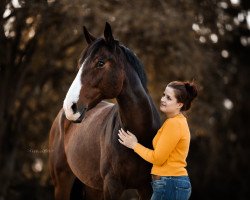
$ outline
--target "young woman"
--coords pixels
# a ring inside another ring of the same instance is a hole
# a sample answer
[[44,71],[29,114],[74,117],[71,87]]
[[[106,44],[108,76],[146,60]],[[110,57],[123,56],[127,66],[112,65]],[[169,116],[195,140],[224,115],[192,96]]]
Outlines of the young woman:
[[187,110],[191,107],[191,103],[197,95],[197,91],[196,87],[193,83],[175,81],[168,84],[161,99],[160,110],[165,113],[167,118],[160,129],[159,129],[152,142],[153,144],[153,150],[147,148],[138,143],[137,138],[129,131],[125,132],[123,129],[119,130],[118,137],[119,135],[119,142],[125,146],[132,149],[145,160],[153,164],[151,172],[152,176],[152,181],[153,193],[151,200],[171,199],[180,200],[188,200],[191,194],[191,185],[186,168],[186,159],[188,154],[190,142],[190,133],[187,121],[182,112]]

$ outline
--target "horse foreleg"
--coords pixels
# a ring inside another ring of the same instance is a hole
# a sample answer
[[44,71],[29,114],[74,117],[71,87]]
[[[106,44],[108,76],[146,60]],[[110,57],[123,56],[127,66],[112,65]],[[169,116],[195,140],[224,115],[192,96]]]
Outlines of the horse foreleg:
[[138,190],[137,190],[139,194],[139,200],[149,200],[151,198],[152,192],[152,188],[150,184],[146,185],[146,186],[142,188],[138,188]]
[[121,196],[124,190],[124,188],[119,181],[114,178],[113,178],[110,176],[106,176],[104,180],[104,186],[103,190],[104,194],[104,200],[116,200],[120,199]]
[[49,144],[50,151],[49,158],[50,172],[51,176],[54,186],[54,190],[55,200],[59,200],[82,199],[83,195],[83,185],[75,176],[68,165],[66,156],[64,148],[64,122],[65,116],[61,110],[54,121],[50,131]]
[[54,186],[54,188],[55,200],[67,200],[74,199],[72,200],[79,199],[83,199],[83,183],[78,180],[73,173],[67,163],[65,155],[61,152],[57,152],[57,156],[55,156],[55,152],[53,152],[53,153],[50,157],[50,170],[52,179]]
[[85,195],[84,195],[86,200],[102,200],[104,199],[103,195],[103,191],[97,190],[92,188],[85,185],[84,190]]
[[58,173],[53,181],[55,189],[54,191],[55,199],[56,200],[70,200],[71,191],[72,189],[75,178],[73,175],[68,173],[68,172],[63,171]]

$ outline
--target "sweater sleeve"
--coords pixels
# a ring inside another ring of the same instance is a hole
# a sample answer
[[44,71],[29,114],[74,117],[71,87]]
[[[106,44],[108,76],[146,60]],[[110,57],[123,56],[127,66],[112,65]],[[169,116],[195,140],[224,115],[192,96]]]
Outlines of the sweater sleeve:
[[145,160],[155,165],[162,165],[168,158],[170,154],[174,149],[179,141],[181,136],[180,131],[180,126],[176,120],[174,119],[169,119],[164,125],[162,132],[154,148],[154,150],[149,149],[140,144],[139,143],[135,146],[134,151]]

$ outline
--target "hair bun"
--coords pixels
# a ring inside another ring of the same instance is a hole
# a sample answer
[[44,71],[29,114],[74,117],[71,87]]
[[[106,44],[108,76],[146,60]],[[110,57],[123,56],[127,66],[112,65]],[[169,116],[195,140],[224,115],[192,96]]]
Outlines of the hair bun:
[[191,101],[196,97],[197,97],[198,92],[197,89],[196,85],[192,82],[191,83],[189,82],[185,82],[184,84],[187,91],[190,97],[190,101]]
[[172,81],[174,82],[170,82],[167,86],[172,87],[174,90],[175,88],[175,95],[178,102],[183,103],[183,105],[181,109],[181,111],[186,111],[190,109],[192,101],[196,97],[198,93],[196,85],[192,82]]

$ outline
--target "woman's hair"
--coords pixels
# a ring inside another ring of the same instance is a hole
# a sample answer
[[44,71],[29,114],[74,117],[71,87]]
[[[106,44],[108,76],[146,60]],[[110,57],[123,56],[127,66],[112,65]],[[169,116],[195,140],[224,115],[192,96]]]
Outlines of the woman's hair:
[[192,82],[186,82],[176,81],[172,81],[174,82],[170,82],[167,86],[168,86],[174,89],[175,96],[177,100],[177,102],[182,103],[183,103],[183,105],[181,109],[181,111],[186,111],[191,107],[191,103],[196,96],[197,96],[197,89],[196,85]]

